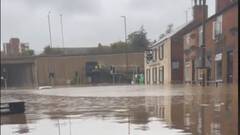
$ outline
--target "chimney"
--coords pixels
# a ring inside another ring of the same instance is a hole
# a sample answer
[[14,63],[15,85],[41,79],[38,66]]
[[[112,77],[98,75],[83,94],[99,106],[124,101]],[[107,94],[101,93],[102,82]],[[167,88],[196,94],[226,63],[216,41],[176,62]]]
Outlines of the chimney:
[[216,7],[215,12],[216,10],[216,13],[222,10],[223,9],[228,6],[235,1],[238,1],[236,0],[215,0]]
[[[205,0],[194,0],[193,13],[193,20],[196,22],[202,22],[203,18],[203,15],[205,19],[208,17],[208,7],[203,1]],[[203,9],[204,10],[204,16],[203,14]]]

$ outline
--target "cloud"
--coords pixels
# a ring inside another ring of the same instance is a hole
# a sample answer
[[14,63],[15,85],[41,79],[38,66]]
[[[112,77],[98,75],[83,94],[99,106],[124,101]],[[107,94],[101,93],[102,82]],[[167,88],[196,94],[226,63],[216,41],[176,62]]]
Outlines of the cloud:
[[[21,41],[30,43],[30,47],[36,50],[40,50],[49,43],[48,21],[47,18],[48,11],[51,10],[52,39],[55,46],[61,46],[61,32],[60,27],[59,14],[63,14],[64,39],[66,47],[85,47],[96,46],[100,42],[105,45],[121,40],[124,40],[124,29],[123,20],[120,16],[124,15],[127,16],[127,30],[128,34],[139,29],[142,24],[146,30],[148,38],[152,40],[157,39],[160,34],[165,31],[168,24],[170,23],[174,23],[174,28],[185,23],[185,10],[191,6],[190,0],[1,0],[1,41],[7,42],[12,37],[19,37]],[[211,5],[210,8],[215,6]]]
[[49,10],[53,10],[59,12],[69,13],[74,14],[98,14],[101,10],[101,0],[19,0],[3,0],[3,2],[5,1],[9,1],[12,3],[20,3],[25,5],[29,8],[34,10],[38,10],[42,8],[49,8]]

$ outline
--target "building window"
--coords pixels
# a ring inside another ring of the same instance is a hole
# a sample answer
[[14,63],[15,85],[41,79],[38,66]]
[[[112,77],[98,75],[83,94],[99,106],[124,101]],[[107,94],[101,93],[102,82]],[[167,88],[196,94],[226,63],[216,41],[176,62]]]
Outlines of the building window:
[[156,62],[157,59],[157,49],[158,48],[154,49],[155,53],[154,58]]
[[157,59],[157,48],[156,48],[152,50],[153,57],[153,61],[156,61]]
[[216,55],[215,58],[216,64],[215,68],[216,80],[222,80],[222,53],[220,53]]
[[164,83],[164,67],[162,66],[160,67],[159,68],[159,83],[162,84]]
[[152,81],[154,84],[154,68],[152,68]]
[[148,70],[146,71],[147,73],[147,77],[146,75],[147,79],[147,84],[150,84],[150,69],[146,69]]
[[199,28],[199,46],[200,48],[203,44],[203,27],[201,25]]
[[233,79],[233,51],[231,50],[232,51],[228,51],[227,54],[227,66],[228,64],[227,69],[227,81],[228,83],[232,83]]
[[155,69],[155,78],[154,82],[157,83],[157,66]]
[[152,68],[152,76],[153,84],[156,84],[157,82],[157,68]]
[[172,69],[176,69],[176,71],[179,67],[179,62],[177,61],[173,61],[172,64]]
[[159,60],[162,60],[164,56],[164,46],[162,45],[160,45],[159,50]]
[[186,82],[187,82],[191,81],[191,77],[190,74],[191,76],[190,63],[188,62],[186,62],[185,66],[184,77]]
[[220,34],[222,34],[222,15],[221,15],[217,17],[216,21],[213,22],[213,28],[212,35],[213,39],[215,39],[217,35],[218,36]]

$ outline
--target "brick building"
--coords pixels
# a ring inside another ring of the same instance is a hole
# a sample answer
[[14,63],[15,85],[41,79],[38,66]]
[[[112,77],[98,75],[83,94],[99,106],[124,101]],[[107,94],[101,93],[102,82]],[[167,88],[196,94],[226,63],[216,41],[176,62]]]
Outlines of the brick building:
[[184,26],[167,35],[163,38],[157,42],[149,46],[150,52],[153,56],[152,60],[150,60],[146,59],[147,51],[145,54],[145,83],[148,84],[154,84],[173,83],[178,83],[182,81],[183,79],[183,67],[183,57],[181,56],[183,48],[182,39],[178,37],[180,37],[182,28],[186,27]]
[[27,43],[21,43],[19,38],[11,38],[9,41],[9,43],[3,43],[3,54],[9,56],[16,56],[21,55],[24,51],[29,50],[29,44]]
[[[171,33],[168,34],[164,37],[158,41],[148,46],[150,51],[145,52],[145,83],[148,84],[153,84],[174,83],[182,83],[184,79],[183,56],[183,35],[190,30],[196,25],[200,23],[205,14],[206,17],[208,13],[207,11],[208,7],[209,6],[205,5],[204,5],[199,2],[199,4],[196,0],[193,9],[193,20],[190,22],[176,29]],[[151,54],[154,57],[150,60],[147,59],[147,55]],[[204,15],[202,14],[203,9],[204,11]]]
[[201,67],[202,50],[201,47],[203,40],[202,34],[203,30],[202,23],[197,24],[188,32],[184,36],[184,81],[192,83],[203,80],[203,72],[206,74],[205,79],[212,81],[222,81],[226,83],[238,82],[238,1],[234,0],[216,0],[216,13],[210,17],[206,18],[205,29],[205,43],[206,47],[205,52],[205,56],[206,70],[204,71],[200,70],[199,67]]

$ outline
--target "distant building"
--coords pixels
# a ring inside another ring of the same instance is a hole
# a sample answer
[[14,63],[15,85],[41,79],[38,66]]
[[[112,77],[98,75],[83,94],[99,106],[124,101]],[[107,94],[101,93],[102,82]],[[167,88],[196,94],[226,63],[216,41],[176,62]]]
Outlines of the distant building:
[[191,83],[197,82],[203,79],[203,72],[206,72],[205,80],[212,81],[221,81],[227,83],[238,82],[238,0],[216,0],[216,13],[210,17],[206,19],[205,32],[205,40],[206,50],[205,56],[206,62],[205,60],[206,65],[205,65],[207,69],[204,71],[201,70],[202,52],[201,46],[203,41],[202,32],[202,23],[196,25],[188,32],[184,36],[184,81]]
[[[1,74],[6,70],[7,85],[10,87],[33,87],[49,85],[69,85],[71,84],[76,85],[81,84],[114,83],[130,83],[131,79],[127,75],[131,76],[135,73],[144,73],[144,52],[128,52],[128,66],[126,63],[126,53],[109,53],[99,51],[98,54],[91,53],[91,51],[88,53],[80,51],[81,50],[72,52],[70,48],[68,48],[68,54],[50,55],[29,56],[17,57],[1,57]],[[115,72],[111,73],[111,68],[115,68]],[[86,47],[85,50],[89,50]]]
[[21,43],[19,38],[11,38],[9,41],[9,43],[3,43],[3,54],[9,56],[17,56],[21,55],[24,51],[29,50],[29,44],[27,43]]

